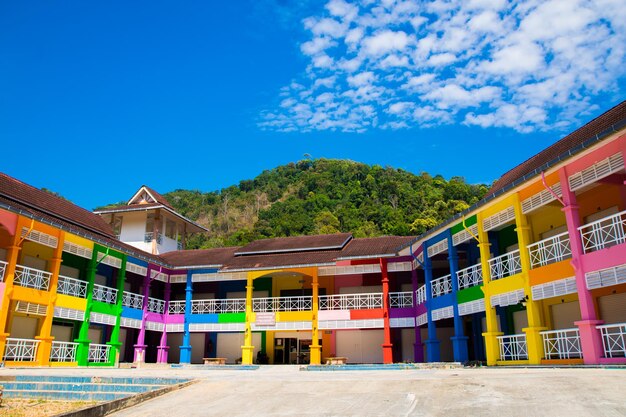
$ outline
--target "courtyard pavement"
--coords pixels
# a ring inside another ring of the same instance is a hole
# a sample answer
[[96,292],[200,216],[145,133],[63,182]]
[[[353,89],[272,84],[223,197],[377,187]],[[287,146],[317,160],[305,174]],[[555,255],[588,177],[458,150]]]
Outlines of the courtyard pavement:
[[504,416],[626,416],[626,368],[473,368],[318,372],[303,371],[299,366],[281,366],[261,366],[258,370],[242,371],[238,370],[166,369],[1,369],[0,374],[64,374],[98,376],[159,376],[192,378],[199,379],[198,383],[109,415],[114,417],[241,416]]

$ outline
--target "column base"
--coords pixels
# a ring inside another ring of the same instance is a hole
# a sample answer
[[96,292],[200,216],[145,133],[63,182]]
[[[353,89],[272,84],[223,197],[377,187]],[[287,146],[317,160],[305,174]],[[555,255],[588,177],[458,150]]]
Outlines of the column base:
[[604,323],[602,320],[582,320],[574,323],[579,329],[581,348],[582,351],[584,364],[601,364],[601,360],[604,356],[604,348],[600,331],[595,327]]
[[167,363],[168,357],[169,346],[165,346],[161,345],[162,346],[157,346],[157,363]]
[[426,346],[426,362],[441,362],[440,349],[440,341],[437,339],[429,339],[423,342]]
[[413,344],[414,348],[414,362],[417,363],[423,363],[424,361],[424,350],[423,348],[424,344],[420,341],[419,343],[415,343]]
[[486,360],[488,366],[495,366],[500,356],[500,348],[499,343],[497,339],[498,336],[501,336],[505,333],[501,332],[484,332],[482,334],[485,340]]
[[320,365],[321,363],[321,346],[319,345],[310,345],[310,364],[313,365]]
[[253,363],[253,354],[254,346],[249,346],[243,345],[245,346],[241,346],[242,352],[242,360],[241,364],[244,365],[252,365]]
[[180,350],[180,357],[179,362],[182,364],[190,364],[191,362],[191,356],[192,346],[188,345],[189,346],[179,346]]
[[463,363],[468,361],[468,341],[469,337],[465,336],[452,336],[451,339],[453,347],[453,351],[454,361]]
[[540,332],[548,329],[545,327],[529,327],[521,329],[526,335],[526,339],[528,358],[529,364],[536,365],[540,365],[544,355],[543,339]]
[[141,345],[137,344],[135,345],[134,346],[134,354],[133,363],[136,364],[140,364],[145,363],[145,351],[147,347],[147,345]]
[[393,362],[393,353],[392,349],[393,345],[390,343],[386,343],[388,344],[383,344],[381,345],[383,350],[383,363],[386,364],[392,364]]

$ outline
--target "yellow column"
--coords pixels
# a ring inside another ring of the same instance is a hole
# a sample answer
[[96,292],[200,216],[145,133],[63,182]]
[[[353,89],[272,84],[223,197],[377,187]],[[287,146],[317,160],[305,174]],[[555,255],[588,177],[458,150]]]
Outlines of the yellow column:
[[[10,305],[13,292],[13,284],[16,267],[20,249],[20,235],[16,232],[12,239],[12,244],[7,249],[7,263],[4,276],[5,288],[0,307],[0,359],[3,359],[6,345],[6,340],[9,335],[7,331],[9,323],[8,321]],[[15,230],[21,230],[18,221],[18,228]]]
[[310,364],[315,365],[321,365],[321,347],[319,343],[318,315],[319,305],[319,286],[317,269],[316,267],[312,275],[312,343],[310,346]]
[[40,329],[40,334],[34,338],[40,341],[37,352],[37,363],[41,366],[48,366],[50,362],[51,344],[54,339],[51,335],[51,331],[54,313],[54,307],[56,303],[57,295],[57,287],[62,257],[65,233],[60,230],[58,240],[58,244],[50,261],[49,269],[52,274],[49,286],[49,299],[47,307],[47,313],[43,320]]
[[521,204],[519,200],[519,195],[515,194],[514,203],[516,226],[520,255],[521,266],[522,270],[521,274],[524,284],[524,292],[527,298],[526,309],[528,321],[528,327],[523,329],[526,335],[529,364],[540,364],[543,357],[543,341],[539,332],[547,329],[543,325],[541,309],[541,301],[532,301],[532,294],[529,280],[530,258],[527,247],[531,240],[530,228],[528,225],[526,217],[522,212]]
[[490,275],[490,269],[488,261],[490,257],[490,245],[487,232],[483,230],[483,218],[482,213],[477,213],[477,220],[478,236],[479,242],[480,260],[483,278],[483,285],[482,289],[484,294],[484,299],[486,318],[486,323],[487,331],[483,333],[485,340],[485,347],[486,351],[487,365],[491,366],[496,364],[499,359],[500,352],[497,337],[504,334],[498,328],[498,323],[495,308],[491,306]]
[[251,323],[253,318],[252,303],[254,273],[248,271],[247,275],[246,298],[245,330],[244,333],[244,344],[242,347],[242,365],[249,365],[253,364],[253,351],[254,347],[252,344],[252,338]]

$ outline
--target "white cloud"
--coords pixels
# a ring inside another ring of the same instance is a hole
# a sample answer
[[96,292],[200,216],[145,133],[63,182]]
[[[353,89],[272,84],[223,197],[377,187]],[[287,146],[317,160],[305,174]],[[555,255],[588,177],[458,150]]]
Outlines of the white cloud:
[[305,72],[279,91],[274,109],[261,113],[261,128],[283,131],[335,130],[361,132],[372,128],[399,129],[457,123],[474,126],[507,128],[522,132],[566,128],[593,109],[592,96],[614,94],[626,73],[626,9],[620,0],[529,0],[512,2],[507,0],[437,0],[426,2],[415,0],[365,0],[358,3],[345,0],[329,0],[320,15],[307,18],[303,22],[308,38],[300,44],[300,50],[309,63]]

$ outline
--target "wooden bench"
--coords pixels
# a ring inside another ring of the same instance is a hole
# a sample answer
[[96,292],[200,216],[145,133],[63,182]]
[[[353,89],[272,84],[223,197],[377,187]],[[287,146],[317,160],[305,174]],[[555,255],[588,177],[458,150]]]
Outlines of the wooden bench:
[[225,358],[203,358],[204,364],[205,365],[225,365],[227,359]]
[[325,358],[325,361],[326,365],[345,365],[347,362],[347,358],[345,357],[327,357],[329,358]]

